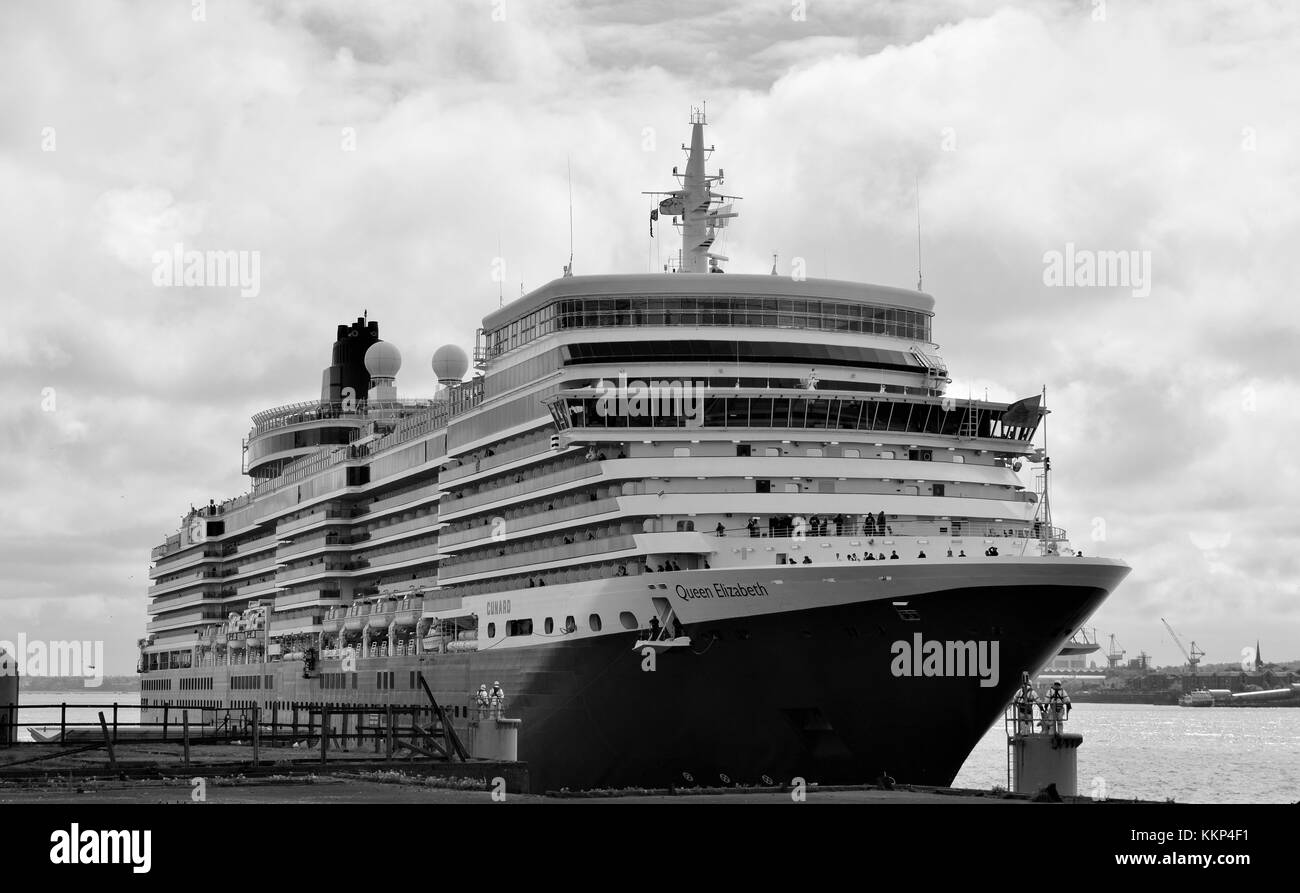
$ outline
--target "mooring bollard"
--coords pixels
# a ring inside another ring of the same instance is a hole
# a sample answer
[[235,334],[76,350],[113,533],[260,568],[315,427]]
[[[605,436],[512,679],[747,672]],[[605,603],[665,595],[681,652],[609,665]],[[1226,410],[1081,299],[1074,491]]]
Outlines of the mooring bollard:
[[[1030,682],[1027,673],[1022,673],[1021,686],[1005,715],[1009,753],[1008,768],[1010,790],[1020,794],[1033,794],[1051,787],[1061,796],[1077,796],[1077,754],[1084,737],[1080,734],[1062,731],[1069,715],[1068,699],[1058,699],[1051,703],[1042,699]],[[1036,710],[1040,717],[1035,720]]]

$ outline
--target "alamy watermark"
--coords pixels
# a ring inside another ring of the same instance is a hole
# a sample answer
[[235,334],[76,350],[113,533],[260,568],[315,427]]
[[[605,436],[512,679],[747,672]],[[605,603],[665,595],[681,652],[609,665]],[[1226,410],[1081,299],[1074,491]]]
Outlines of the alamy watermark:
[[152,282],[157,287],[239,287],[241,297],[256,297],[260,292],[260,250],[211,250],[207,251],[185,250],[183,243],[176,243],[171,251],[157,251],[152,256],[153,265]]
[[16,641],[0,640],[0,676],[17,674],[21,677],[82,677],[86,688],[99,688],[103,681],[104,641],[58,641],[28,640],[25,634],[20,633]]
[[1052,287],[1129,287],[1133,297],[1148,297],[1151,291],[1151,254],[1149,250],[1133,251],[1077,249],[1074,242],[1067,242],[1063,251],[1049,250],[1043,253],[1043,283]]
[[620,373],[617,383],[603,378],[597,387],[600,392],[596,406],[597,414],[602,417],[652,418],[661,417],[682,419],[686,428],[699,428],[703,425],[704,383],[687,380],[628,380],[626,373]]
[[980,687],[992,688],[997,686],[1000,677],[999,660],[1000,642],[996,640],[945,641],[924,639],[921,633],[915,633],[911,642],[900,640],[893,642],[891,648],[891,672],[894,677],[978,677]]

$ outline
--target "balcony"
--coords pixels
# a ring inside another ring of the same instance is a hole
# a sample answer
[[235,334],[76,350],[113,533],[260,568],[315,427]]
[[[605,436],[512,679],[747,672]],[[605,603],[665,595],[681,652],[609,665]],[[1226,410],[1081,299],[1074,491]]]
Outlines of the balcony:
[[175,573],[215,560],[219,560],[222,556],[222,548],[218,545],[209,545],[202,548],[192,548],[187,554],[179,555],[173,560],[169,560],[157,566],[150,571],[150,576],[155,578],[159,576]]
[[381,499],[366,507],[366,514],[373,515],[401,506],[413,505],[435,499],[440,495],[440,488],[438,482],[430,481],[427,486]]
[[217,620],[223,619],[224,615],[221,609],[203,608],[180,612],[165,614],[147,623],[146,630],[151,633]]
[[299,607],[338,600],[342,597],[340,590],[331,588],[314,587],[309,589],[293,592],[279,592],[275,599],[275,609],[278,611],[292,607]]
[[165,593],[179,591],[189,587],[199,585],[205,581],[220,579],[219,571],[214,570],[204,570],[185,575],[178,579],[156,583],[149,588],[148,593],[150,597],[155,598]]
[[227,578],[242,576],[274,568],[277,562],[275,555],[269,555],[264,558],[242,564],[231,570],[226,571],[222,576]]
[[568,483],[598,476],[603,472],[599,462],[587,462],[552,472],[530,477],[519,483],[507,483],[479,493],[444,502],[442,517],[445,519],[477,507],[526,495],[536,495],[541,491]]
[[550,449],[548,441],[539,439],[505,451],[496,452],[490,456],[482,455],[482,451],[474,451],[480,458],[462,457],[464,463],[447,469],[440,473],[439,480],[444,485],[483,472],[529,458],[541,459],[554,454]]
[[303,517],[290,521],[280,523],[277,527],[277,535],[282,537],[293,532],[332,520],[346,521],[356,516],[350,509],[330,508],[315,511]]
[[452,563],[445,561],[439,578],[444,582],[488,571],[517,568],[632,549],[636,547],[636,540],[633,534],[628,533],[609,537],[517,552],[498,556],[491,556]]
[[282,586],[291,582],[308,578],[326,575],[339,576],[349,576],[352,569],[351,564],[343,561],[317,561],[305,566],[293,568],[283,568],[278,570],[275,581],[277,585]]
[[[535,528],[617,511],[619,506],[617,497],[610,497],[562,508],[542,511],[519,518],[505,520],[505,534],[509,536]],[[467,543],[490,540],[495,528],[488,518],[489,523],[481,524],[463,530],[440,533],[439,545],[442,549]]]
[[346,535],[334,531],[323,533],[318,532],[312,533],[279,546],[276,557],[282,560],[301,555],[307,555],[328,549],[332,551],[346,551],[347,547],[369,540],[371,534],[363,533]]
[[220,591],[210,589],[199,593],[188,593],[160,598],[151,602],[149,606],[150,611],[156,614],[207,605],[219,606],[222,597]]
[[279,585],[275,579],[244,583],[237,586],[224,597],[241,599],[273,594]]
[[367,540],[381,541],[387,538],[414,531],[426,531],[431,532],[441,525],[436,512],[404,521],[370,529],[365,536]]

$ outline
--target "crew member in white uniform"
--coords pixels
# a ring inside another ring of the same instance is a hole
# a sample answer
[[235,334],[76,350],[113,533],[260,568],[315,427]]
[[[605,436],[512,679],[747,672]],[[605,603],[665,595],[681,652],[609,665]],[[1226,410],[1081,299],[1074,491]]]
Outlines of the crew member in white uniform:
[[1015,697],[1015,701],[1018,724],[1018,730],[1020,734],[1029,734],[1033,733],[1034,709],[1036,705],[1041,706],[1037,692],[1031,684],[1026,680]]
[[1047,711],[1049,716],[1048,731],[1054,734],[1061,734],[1063,723],[1068,718],[1072,705],[1068,695],[1063,688],[1059,680],[1054,682],[1047,696]]

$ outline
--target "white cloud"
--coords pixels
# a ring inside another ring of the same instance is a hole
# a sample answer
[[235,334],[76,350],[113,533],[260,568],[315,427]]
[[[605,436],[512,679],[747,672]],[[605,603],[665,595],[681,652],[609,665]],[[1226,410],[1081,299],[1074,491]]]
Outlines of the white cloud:
[[[0,332],[1,463],[11,504],[33,507],[4,543],[27,557],[6,571],[4,599],[36,582],[54,603],[90,591],[113,611],[59,616],[103,632],[115,671],[128,670],[143,616],[147,553],[189,503],[239,492],[238,443],[252,411],[313,396],[335,326],[367,309],[407,358],[400,385],[412,395],[432,392],[427,358],[441,342],[466,343],[499,298],[490,275],[499,240],[508,265],[507,300],[554,277],[568,257],[566,164],[573,165],[577,272],[643,271],[672,245],[647,243],[645,190],[667,185],[690,105],[709,99],[710,135],[743,212],[725,246],[734,270],[768,270],[772,252],[806,258],[810,274],[911,286],[916,278],[915,185],[920,178],[926,290],[937,296],[936,332],[957,388],[1008,400],[1049,388],[1057,518],[1085,538],[1095,516],[1106,520],[1104,551],[1125,556],[1136,570],[1095,623],[1168,662],[1178,657],[1157,623],[1162,613],[1217,658],[1260,636],[1271,657],[1298,639],[1294,506],[1300,495],[1291,443],[1300,431],[1294,358],[1297,213],[1297,12],[1287,7],[1109,5],[1106,22],[1092,22],[1088,5],[822,3],[798,24],[781,4],[508,4],[505,22],[492,21],[490,4],[208,4],[208,22],[191,22],[187,5],[92,4],[73,16],[56,6],[0,10],[0,187],[11,199],[0,219],[7,315]],[[262,252],[262,296],[152,287],[147,258],[174,243]],[[1053,289],[1042,286],[1042,254],[1069,241],[1094,249],[1151,250],[1155,285],[1144,300],[1117,289]],[[40,393],[58,388],[59,412],[41,414]],[[1210,551],[1195,544],[1226,531],[1231,541]],[[40,151],[44,127],[57,132],[57,151]],[[656,130],[655,151],[642,150],[644,128]]]

